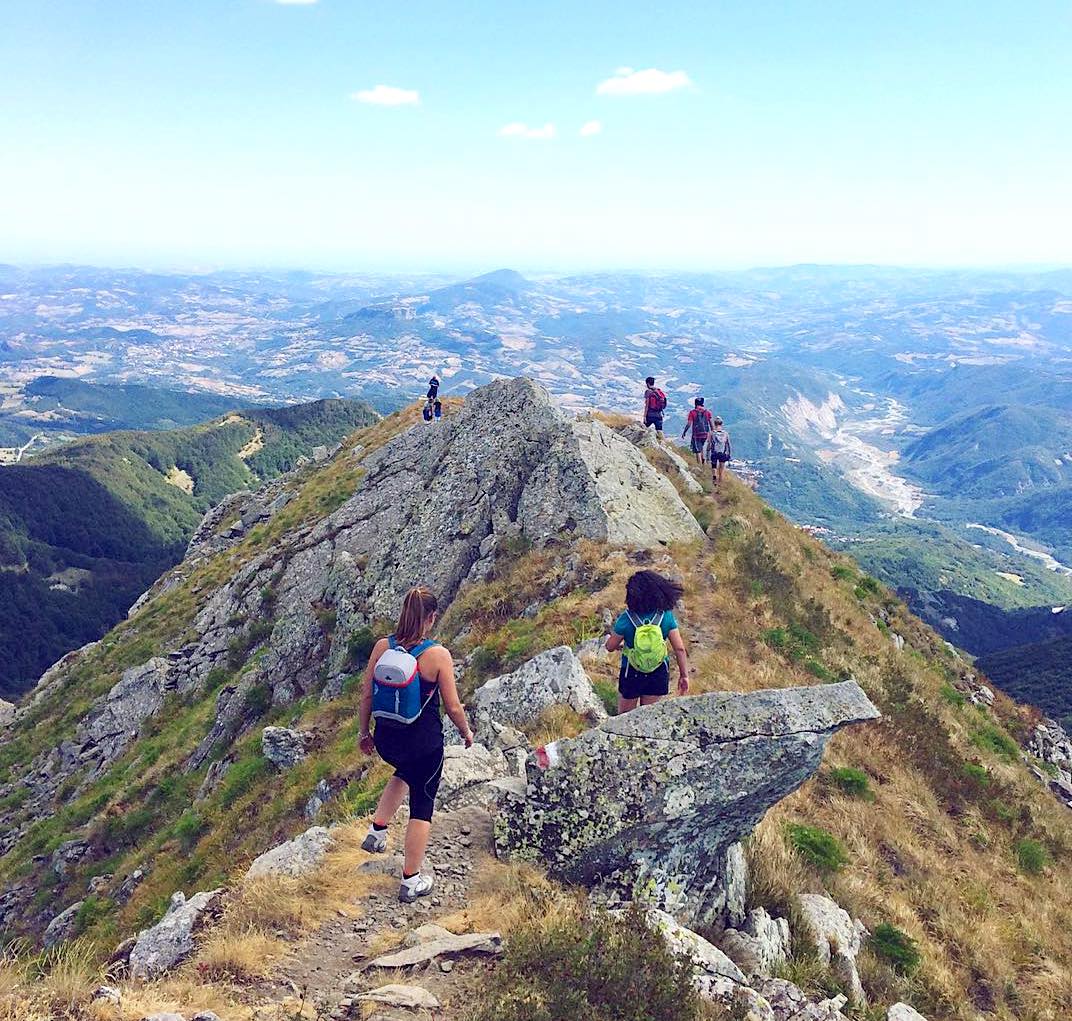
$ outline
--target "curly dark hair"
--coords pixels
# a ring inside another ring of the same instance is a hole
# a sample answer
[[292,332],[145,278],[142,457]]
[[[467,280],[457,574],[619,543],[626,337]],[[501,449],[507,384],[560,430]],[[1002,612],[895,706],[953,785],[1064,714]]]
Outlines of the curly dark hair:
[[634,573],[629,579],[626,588],[626,603],[629,611],[638,615],[645,615],[672,610],[683,596],[684,590],[681,585],[653,571],[643,570]]

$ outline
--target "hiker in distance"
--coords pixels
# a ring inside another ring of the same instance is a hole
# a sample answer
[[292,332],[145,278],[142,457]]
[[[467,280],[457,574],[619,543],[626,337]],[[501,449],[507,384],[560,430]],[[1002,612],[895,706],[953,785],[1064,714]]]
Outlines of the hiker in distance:
[[686,424],[682,434],[682,439],[691,431],[691,449],[696,459],[698,464],[704,464],[706,459],[705,453],[710,432],[712,428],[712,414],[705,406],[705,398],[701,396],[696,398],[694,402],[694,408],[689,412]]
[[712,469],[712,480],[716,490],[721,486],[726,465],[731,459],[731,446],[729,434],[723,427],[723,421],[721,417],[714,417],[713,428],[708,439],[708,451]]
[[[430,638],[439,611],[436,597],[427,589],[419,586],[407,592],[394,634],[376,642],[366,670],[360,709],[360,748],[368,756],[375,752],[396,769],[382,793],[361,849],[378,853],[387,850],[387,827],[408,793],[410,817],[406,831],[404,862],[398,900],[408,904],[432,892],[433,879],[421,872],[428,843],[435,800],[443,768],[444,744],[440,703],[469,748],[473,743],[473,736],[456,687],[453,662],[450,652]],[[369,729],[375,719],[375,734]]]
[[430,403],[434,401],[438,398],[438,393],[440,385],[440,381],[437,375],[434,374],[429,381],[429,388],[426,395],[427,399]]
[[669,693],[671,651],[675,659],[679,674],[676,692],[684,696],[689,690],[689,666],[685,646],[673,611],[683,594],[683,587],[653,571],[643,570],[635,573],[628,580],[626,590],[626,609],[617,619],[605,645],[608,651],[622,650],[619,684],[619,714],[640,706],[653,704]]
[[655,377],[649,376],[646,380],[646,388],[644,398],[644,421],[645,429],[654,425],[658,439],[663,440],[664,415],[668,402],[665,393],[655,385]]

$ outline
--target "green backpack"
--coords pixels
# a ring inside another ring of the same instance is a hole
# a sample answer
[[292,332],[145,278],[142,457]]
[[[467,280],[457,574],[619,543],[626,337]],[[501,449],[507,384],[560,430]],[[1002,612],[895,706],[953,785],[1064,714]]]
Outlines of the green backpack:
[[667,657],[667,642],[662,631],[663,614],[660,614],[657,620],[652,622],[641,622],[630,613],[629,618],[636,630],[632,647],[626,646],[624,654],[630,667],[640,673],[653,673],[663,665]]

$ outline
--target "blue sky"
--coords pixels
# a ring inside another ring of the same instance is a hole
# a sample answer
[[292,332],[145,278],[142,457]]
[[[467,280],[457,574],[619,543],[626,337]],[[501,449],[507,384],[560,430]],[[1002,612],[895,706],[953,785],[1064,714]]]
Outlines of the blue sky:
[[707,269],[804,261],[966,265],[1072,263],[1072,6],[1066,2],[974,3],[698,2],[431,2],[224,0],[4,0],[0,50],[0,259],[173,266],[280,265],[359,270],[582,269],[588,268]]

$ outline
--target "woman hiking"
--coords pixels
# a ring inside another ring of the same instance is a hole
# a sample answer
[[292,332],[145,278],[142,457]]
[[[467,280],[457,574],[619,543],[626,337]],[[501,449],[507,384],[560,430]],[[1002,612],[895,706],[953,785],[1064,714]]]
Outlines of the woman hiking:
[[619,713],[627,712],[641,705],[653,704],[669,693],[671,650],[676,660],[679,674],[677,689],[678,695],[686,695],[689,689],[687,654],[673,610],[683,595],[683,587],[653,571],[643,570],[633,574],[628,580],[626,590],[626,611],[619,616],[606,643],[607,650],[612,652],[623,648],[619,680]]
[[[387,828],[408,793],[410,813],[405,839],[405,853],[399,900],[408,904],[432,892],[433,879],[421,872],[430,833],[431,818],[442,771],[444,746],[440,702],[469,748],[473,745],[473,736],[457,691],[451,653],[429,637],[438,617],[437,598],[425,587],[415,587],[406,594],[394,634],[379,640],[372,650],[365,675],[360,710],[360,749],[369,756],[375,751],[396,770],[381,796],[361,849],[379,853],[387,848]],[[370,733],[371,720],[376,719],[375,734]]]

